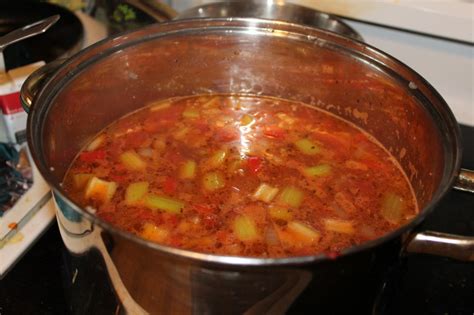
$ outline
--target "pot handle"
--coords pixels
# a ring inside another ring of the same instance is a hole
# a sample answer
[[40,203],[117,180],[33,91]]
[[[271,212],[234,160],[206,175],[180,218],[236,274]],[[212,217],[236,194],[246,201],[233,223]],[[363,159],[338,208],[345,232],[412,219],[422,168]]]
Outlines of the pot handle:
[[406,251],[410,253],[419,253],[428,254],[452,258],[463,261],[474,261],[474,237],[470,237],[432,231],[423,231],[415,234],[411,239],[406,247]]
[[[465,261],[474,261],[474,237],[463,236],[433,231],[425,231],[423,232],[418,232],[411,236],[406,247],[406,251],[410,253],[421,253],[447,257]],[[474,171],[465,169],[461,169],[460,173],[453,187],[456,190],[467,192],[474,193]]]
[[453,188],[457,190],[462,191],[473,193],[474,193],[474,171],[472,170],[465,169],[461,169],[460,173],[457,179],[454,184]]
[[20,98],[22,106],[26,113],[29,113],[31,107],[38,93],[46,83],[63,63],[66,59],[57,59],[47,64],[33,72],[25,81],[22,86],[20,92]]

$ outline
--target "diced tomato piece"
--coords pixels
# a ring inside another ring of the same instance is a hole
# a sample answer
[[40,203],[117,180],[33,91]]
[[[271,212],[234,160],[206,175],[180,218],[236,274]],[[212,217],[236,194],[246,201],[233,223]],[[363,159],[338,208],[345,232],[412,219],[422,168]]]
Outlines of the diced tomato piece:
[[103,150],[97,150],[95,151],[86,151],[82,152],[79,156],[79,160],[83,161],[84,162],[93,162],[99,160],[103,160],[106,156],[106,152]]
[[248,157],[247,160],[247,170],[252,174],[256,174],[261,168],[263,164],[262,162],[263,162],[261,158],[259,157]]
[[239,136],[239,132],[237,130],[229,128],[222,128],[218,130],[217,129],[216,135],[217,136],[215,136],[218,141],[224,142],[228,142],[236,140]]
[[267,127],[266,127],[263,133],[265,136],[270,138],[277,139],[284,139],[286,135],[286,131],[283,129],[276,126],[269,126]]
[[171,177],[167,177],[164,182],[163,185],[163,191],[168,194],[171,194],[175,192],[177,188],[177,180]]
[[203,204],[198,204],[194,205],[194,210],[200,214],[204,215],[211,214],[213,213],[215,209],[210,206]]
[[179,164],[184,160],[183,156],[179,152],[172,150],[167,150],[169,151],[165,152],[164,158],[170,162],[174,164]]

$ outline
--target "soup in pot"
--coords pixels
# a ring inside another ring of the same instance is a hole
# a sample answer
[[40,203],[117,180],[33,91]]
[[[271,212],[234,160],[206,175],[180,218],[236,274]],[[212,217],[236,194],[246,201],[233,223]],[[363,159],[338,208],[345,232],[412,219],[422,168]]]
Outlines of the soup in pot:
[[418,213],[417,203],[407,178],[394,158],[372,137],[349,122],[322,110],[296,102],[268,97],[225,95],[206,95],[172,99],[151,104],[118,120],[99,133],[79,154],[65,176],[63,187],[72,200],[118,228],[160,244],[205,253],[258,257],[279,257],[334,253],[382,236],[404,224]]

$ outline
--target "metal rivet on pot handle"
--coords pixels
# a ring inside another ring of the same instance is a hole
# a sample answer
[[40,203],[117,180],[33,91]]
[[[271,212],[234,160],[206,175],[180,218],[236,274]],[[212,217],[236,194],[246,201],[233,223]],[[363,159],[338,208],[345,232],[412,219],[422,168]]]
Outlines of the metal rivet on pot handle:
[[27,113],[29,112],[35,98],[39,91],[48,80],[62,64],[64,61],[64,59],[59,59],[49,63],[35,71],[26,79],[21,88],[20,97],[22,106]]

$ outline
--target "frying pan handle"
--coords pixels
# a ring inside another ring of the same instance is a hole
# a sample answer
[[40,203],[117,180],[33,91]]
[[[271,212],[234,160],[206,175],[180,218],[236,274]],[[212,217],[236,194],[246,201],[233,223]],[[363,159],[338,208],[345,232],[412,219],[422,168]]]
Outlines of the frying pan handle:
[[467,192],[474,193],[474,171],[466,169],[461,169],[460,173],[453,187],[454,189]]
[[405,250],[410,253],[421,253],[447,257],[463,261],[474,261],[474,237],[470,237],[432,231],[423,231],[415,234],[409,242]]
[[58,59],[51,62],[36,70],[26,79],[21,88],[20,95],[21,103],[25,112],[29,113],[31,107],[38,93],[49,79],[63,63],[65,59]]

